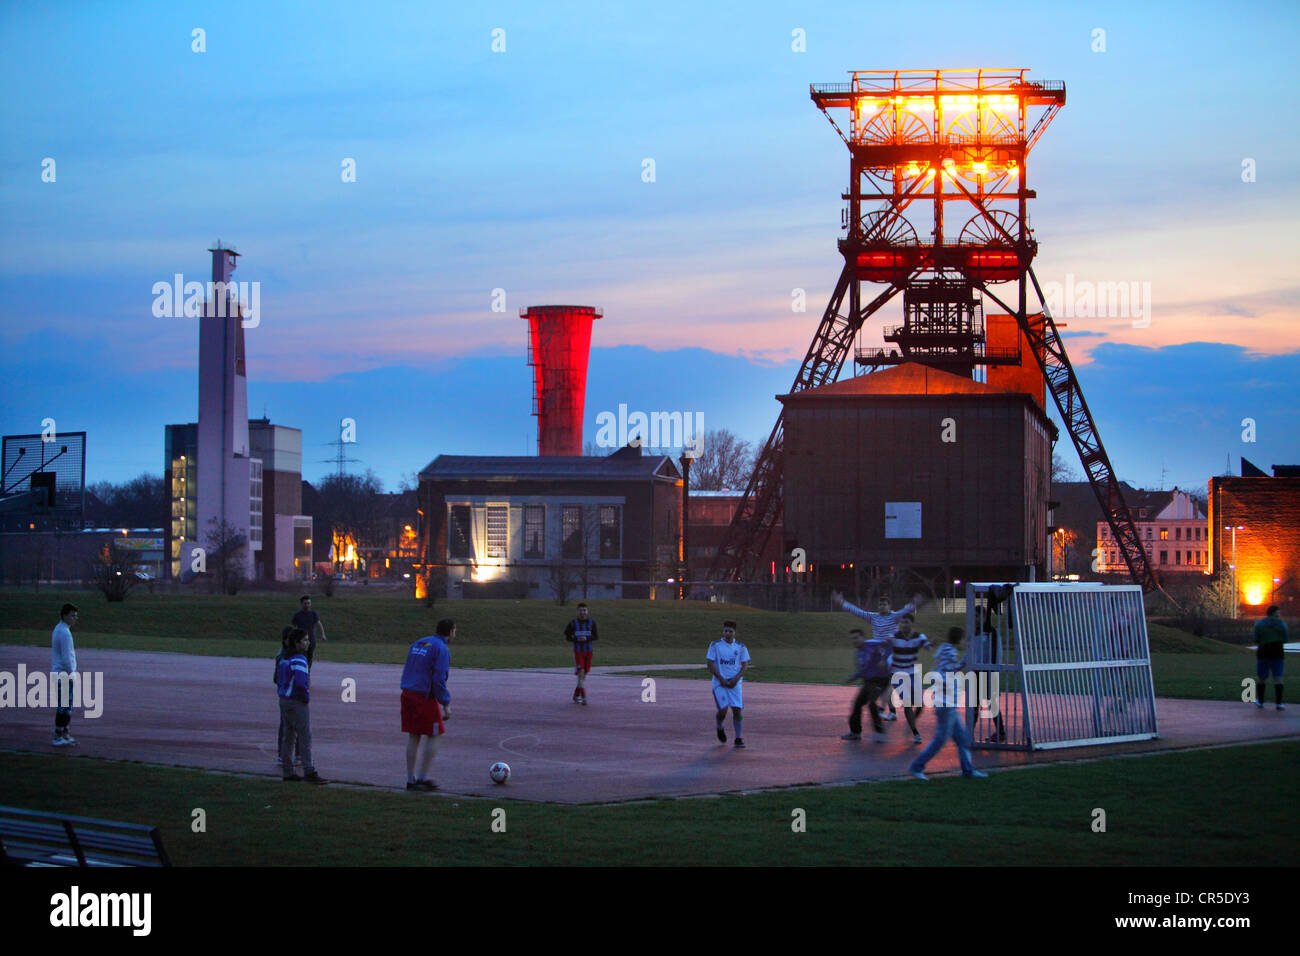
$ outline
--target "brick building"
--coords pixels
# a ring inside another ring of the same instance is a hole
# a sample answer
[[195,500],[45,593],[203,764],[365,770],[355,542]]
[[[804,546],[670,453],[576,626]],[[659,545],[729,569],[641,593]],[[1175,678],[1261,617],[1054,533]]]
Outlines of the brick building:
[[421,472],[418,492],[420,517],[417,598],[430,586],[449,597],[551,597],[565,584],[581,595],[584,576],[589,597],[648,597],[653,583],[679,574],[682,524],[682,478],[671,457],[641,454],[639,448],[625,447],[606,457],[558,456],[500,457],[440,456]]
[[1261,615],[1269,604],[1278,603],[1284,617],[1293,616],[1300,610],[1300,494],[1300,466],[1275,466],[1271,477],[1243,460],[1243,477],[1225,476],[1212,478],[1209,483],[1209,527],[1212,570],[1234,577],[1237,597],[1242,614]]

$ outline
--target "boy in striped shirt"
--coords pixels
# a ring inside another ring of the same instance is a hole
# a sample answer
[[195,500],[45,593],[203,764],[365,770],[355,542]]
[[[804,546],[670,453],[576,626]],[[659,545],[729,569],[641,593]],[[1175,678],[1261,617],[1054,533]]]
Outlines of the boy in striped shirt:
[[892,670],[890,704],[892,709],[900,688],[908,688],[901,694],[904,716],[913,735],[913,743],[921,743],[922,739],[917,729],[916,718],[923,708],[923,701],[917,698],[916,682],[913,678],[919,652],[922,647],[928,648],[932,647],[925,634],[913,634],[914,617],[906,613],[900,620],[898,632],[889,640],[892,647]]
[[[845,600],[840,592],[832,590],[831,599],[834,609],[847,611],[871,623],[873,639],[888,641],[897,633],[899,623],[905,614],[913,614],[924,602],[924,596],[918,592],[907,605],[895,611],[890,609],[890,599],[884,596],[878,599],[877,611],[873,613],[857,607]],[[889,713],[883,718],[889,722],[897,719],[896,708],[890,693],[887,697]]]
[[971,759],[969,735],[962,719],[965,709],[963,705],[964,688],[957,686],[964,660],[960,659],[960,646],[964,637],[964,629],[954,626],[949,630],[947,643],[943,644],[935,655],[934,668],[943,678],[943,683],[935,689],[934,707],[937,720],[936,735],[909,767],[911,774],[919,780],[928,780],[923,771],[925,766],[951,736],[957,747],[963,776],[969,778],[985,778],[987,774],[974,769]]

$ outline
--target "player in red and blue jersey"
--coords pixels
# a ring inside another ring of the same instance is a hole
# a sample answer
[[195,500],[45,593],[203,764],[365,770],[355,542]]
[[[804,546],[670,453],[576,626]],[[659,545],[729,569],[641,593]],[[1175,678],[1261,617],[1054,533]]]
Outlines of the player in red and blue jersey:
[[577,605],[577,617],[569,622],[564,632],[567,641],[573,644],[577,684],[573,696],[573,701],[586,706],[585,679],[591,668],[592,652],[592,642],[598,639],[596,624],[590,617],[588,606],[584,602]]
[[406,753],[407,779],[406,789],[416,791],[435,791],[438,785],[427,777],[441,737],[445,730],[444,720],[450,719],[450,696],[446,685],[449,673],[450,659],[448,645],[455,636],[456,626],[452,619],[441,619],[436,626],[436,635],[417,640],[411,645],[401,679],[401,715],[402,731],[408,734]]

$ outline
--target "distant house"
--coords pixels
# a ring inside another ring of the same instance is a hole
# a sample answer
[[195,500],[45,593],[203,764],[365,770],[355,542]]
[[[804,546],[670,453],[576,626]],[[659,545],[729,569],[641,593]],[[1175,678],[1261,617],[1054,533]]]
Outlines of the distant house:
[[439,456],[421,472],[418,493],[420,516],[417,597],[431,587],[448,597],[505,596],[551,598],[559,591],[594,597],[648,597],[653,583],[680,574],[682,518],[682,477],[671,457],[641,454],[639,448],[627,447],[603,457],[563,456]]
[[[1171,491],[1152,492],[1137,490],[1125,492],[1125,497],[1149,562],[1161,577],[1171,574],[1210,574],[1210,538],[1206,514],[1191,494],[1175,488]],[[1102,574],[1126,574],[1130,571],[1107,522],[1100,520],[1096,522],[1097,571]]]

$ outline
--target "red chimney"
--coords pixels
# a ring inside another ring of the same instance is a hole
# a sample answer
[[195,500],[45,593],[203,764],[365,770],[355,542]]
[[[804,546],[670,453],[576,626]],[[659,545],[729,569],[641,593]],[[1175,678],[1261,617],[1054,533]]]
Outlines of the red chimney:
[[538,454],[542,456],[581,455],[587,371],[593,321],[604,314],[598,309],[584,306],[552,305],[530,307],[520,312],[529,322],[529,363],[534,369],[533,414],[538,417]]

